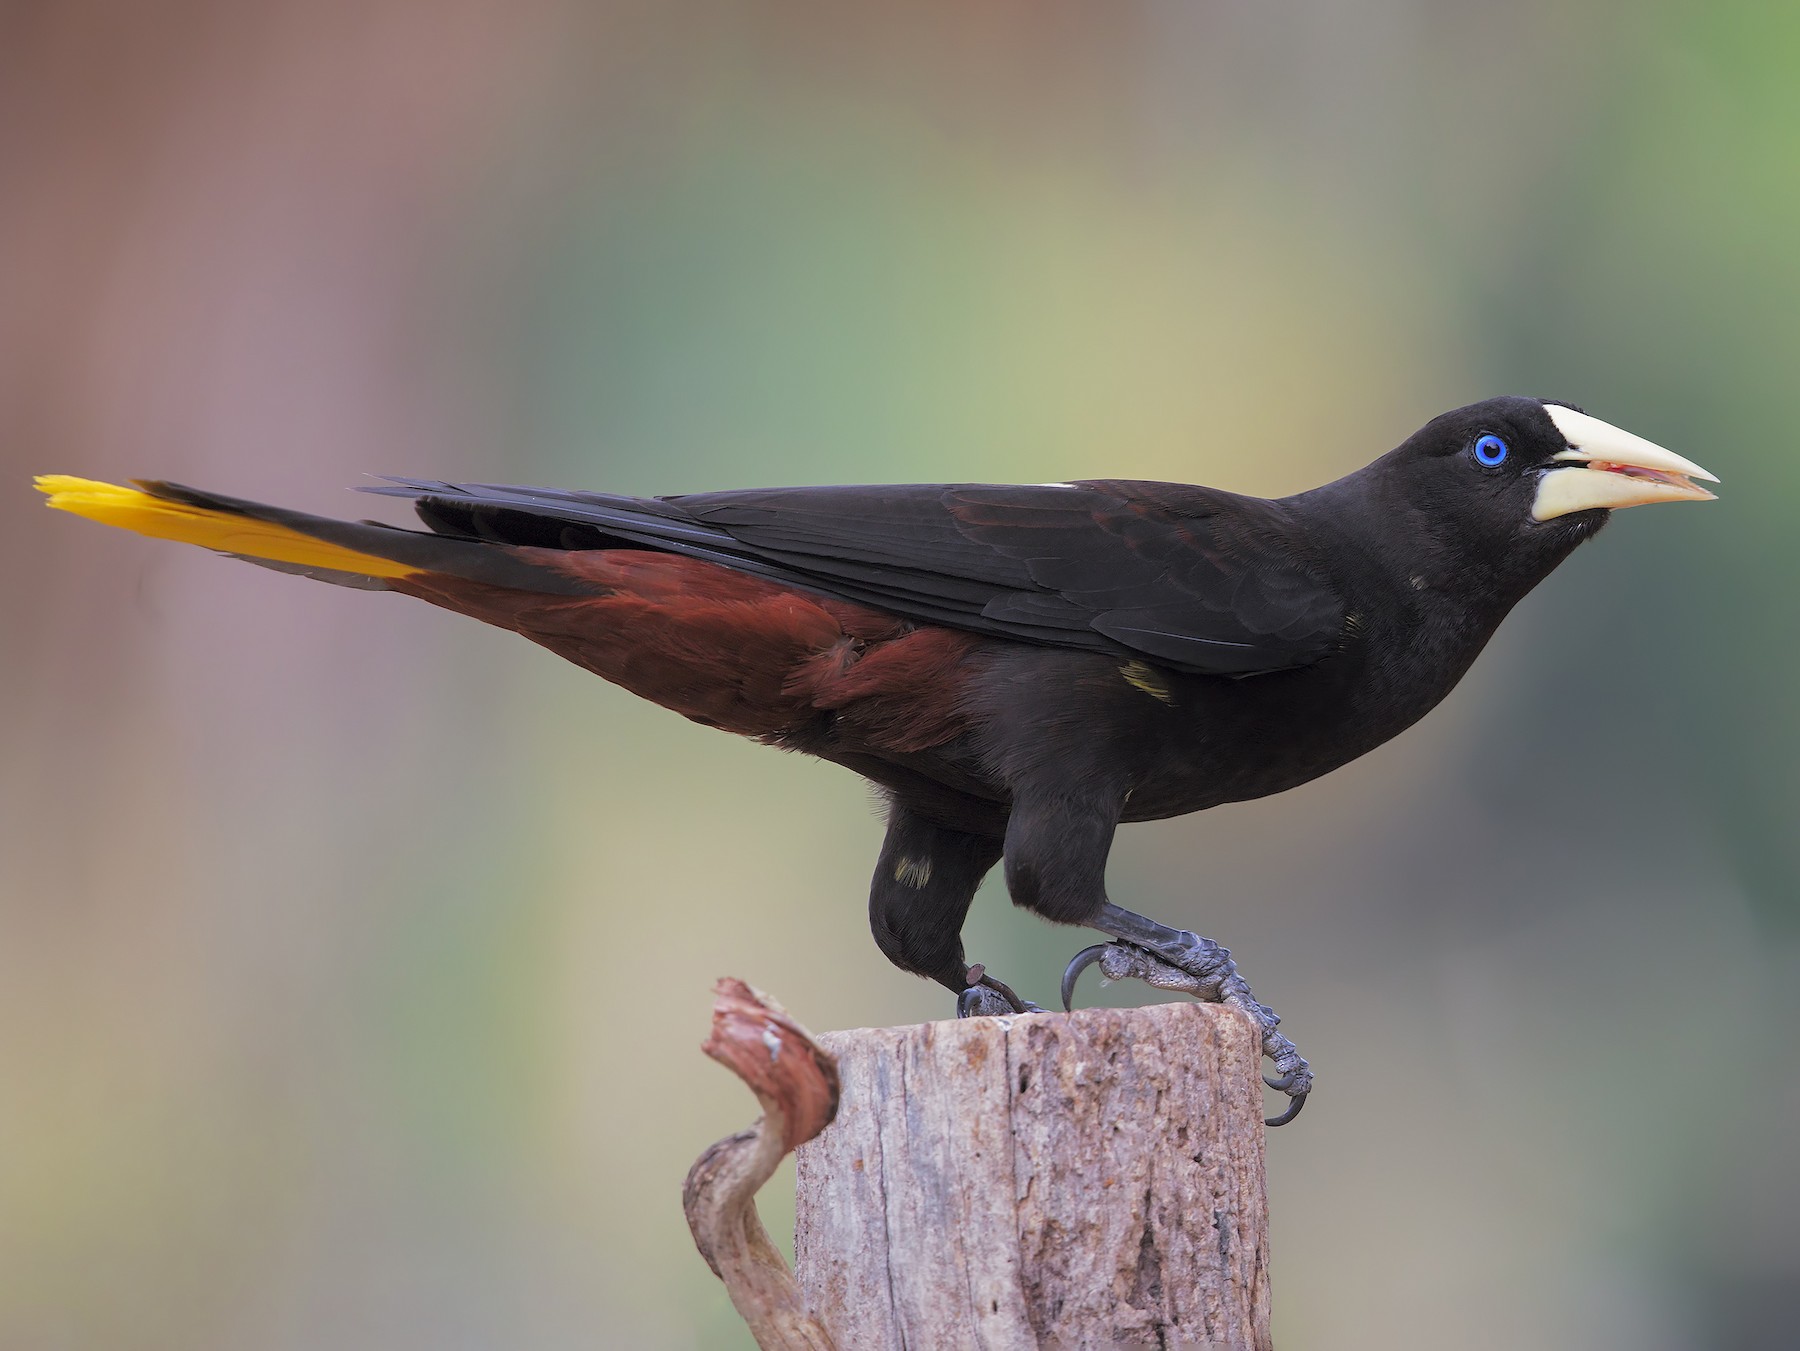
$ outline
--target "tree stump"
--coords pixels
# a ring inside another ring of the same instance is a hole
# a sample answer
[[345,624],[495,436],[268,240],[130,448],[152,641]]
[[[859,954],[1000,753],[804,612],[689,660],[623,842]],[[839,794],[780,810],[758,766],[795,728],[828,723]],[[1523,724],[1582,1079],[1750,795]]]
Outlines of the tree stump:
[[1244,1013],[1214,1004],[1172,1004],[1136,1009],[1100,1009],[838,1032],[817,1038],[838,1063],[843,1099],[835,1122],[798,1151],[797,1276],[808,1306],[842,1346],[864,1351],[1035,1351],[1039,1348],[1269,1348],[1268,1242],[1258,1030]]

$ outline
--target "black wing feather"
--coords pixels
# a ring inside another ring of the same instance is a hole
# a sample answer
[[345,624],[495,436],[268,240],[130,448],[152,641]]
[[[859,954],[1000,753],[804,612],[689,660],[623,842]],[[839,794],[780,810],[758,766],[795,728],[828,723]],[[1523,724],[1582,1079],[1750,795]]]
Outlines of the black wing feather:
[[1239,676],[1307,665],[1333,650],[1344,629],[1345,609],[1280,504],[1181,485],[1097,482],[1048,486],[934,485],[753,490],[653,499],[511,486],[394,479],[369,491],[413,498],[423,520],[439,533],[565,548],[642,547],[679,553],[932,623],[1028,642],[1145,657],[1185,673]]

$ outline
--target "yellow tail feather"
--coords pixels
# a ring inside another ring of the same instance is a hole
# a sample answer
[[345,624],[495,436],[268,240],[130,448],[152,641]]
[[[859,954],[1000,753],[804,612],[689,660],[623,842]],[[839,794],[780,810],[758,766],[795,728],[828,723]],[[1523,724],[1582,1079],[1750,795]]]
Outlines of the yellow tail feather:
[[323,541],[286,526],[159,497],[145,490],[63,475],[37,476],[35,486],[47,495],[48,506],[150,536],[178,540],[226,553],[281,563],[380,578],[400,578],[415,575],[420,569]]

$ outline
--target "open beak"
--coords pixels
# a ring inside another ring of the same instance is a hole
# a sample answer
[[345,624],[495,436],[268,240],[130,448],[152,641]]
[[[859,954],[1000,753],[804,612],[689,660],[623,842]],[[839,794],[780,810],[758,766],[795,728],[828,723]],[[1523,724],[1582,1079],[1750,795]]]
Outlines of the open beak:
[[1716,477],[1685,458],[1612,425],[1565,406],[1548,404],[1544,407],[1570,447],[1552,457],[1570,466],[1546,470],[1540,475],[1533,510],[1535,520],[1545,521],[1573,512],[1598,508],[1613,509],[1657,502],[1713,500],[1716,495],[1692,481],[1718,482]]

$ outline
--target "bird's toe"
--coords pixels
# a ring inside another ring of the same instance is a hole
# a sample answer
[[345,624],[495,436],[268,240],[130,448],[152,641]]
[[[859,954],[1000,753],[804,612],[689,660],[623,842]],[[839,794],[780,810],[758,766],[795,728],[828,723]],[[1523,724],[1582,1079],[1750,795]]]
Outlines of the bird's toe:
[[960,992],[957,1002],[957,1018],[1005,1016],[1020,1012],[1000,993],[984,985],[972,985]]

